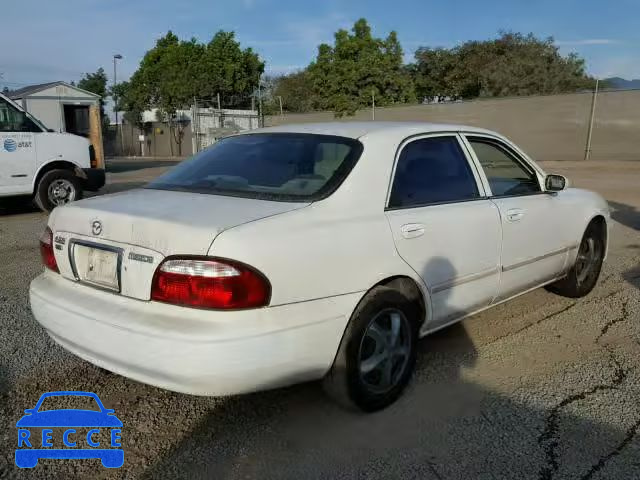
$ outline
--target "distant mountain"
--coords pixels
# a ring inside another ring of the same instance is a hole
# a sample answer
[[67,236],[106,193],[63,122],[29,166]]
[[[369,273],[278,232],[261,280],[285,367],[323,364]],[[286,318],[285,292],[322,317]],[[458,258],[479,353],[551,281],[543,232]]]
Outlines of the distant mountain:
[[612,77],[604,79],[604,81],[608,89],[622,90],[635,89],[640,89],[640,79],[636,79],[628,80],[618,77]]

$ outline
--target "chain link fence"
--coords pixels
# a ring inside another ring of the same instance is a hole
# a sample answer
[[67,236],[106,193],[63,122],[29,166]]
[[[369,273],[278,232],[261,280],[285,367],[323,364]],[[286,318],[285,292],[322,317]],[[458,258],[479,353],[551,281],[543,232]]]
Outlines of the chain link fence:
[[125,122],[119,125],[112,125],[105,129],[103,133],[106,156],[116,156],[183,157],[192,155],[206,148],[225,136],[264,126],[264,118],[259,114],[260,98],[254,95],[231,95],[211,98],[194,98],[192,105],[177,111],[171,121],[162,121],[154,111],[146,112],[143,118],[151,120],[138,125]]
[[[239,97],[233,97],[223,103],[222,99],[218,97],[211,99],[195,99],[191,111],[192,147],[193,153],[197,153],[211,145],[219,139],[242,131],[255,129],[264,125],[264,119],[256,108],[255,98]],[[250,105],[250,108],[231,108],[231,106],[240,107]]]

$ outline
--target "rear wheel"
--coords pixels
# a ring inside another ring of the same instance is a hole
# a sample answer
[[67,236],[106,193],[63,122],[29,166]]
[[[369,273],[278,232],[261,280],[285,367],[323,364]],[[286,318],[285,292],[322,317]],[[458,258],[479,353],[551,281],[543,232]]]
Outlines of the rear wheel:
[[82,198],[82,186],[80,181],[71,170],[55,169],[44,174],[37,185],[34,199],[38,207],[45,211],[50,211],[54,208]]
[[596,222],[592,222],[588,227],[579,246],[575,262],[565,278],[549,286],[548,289],[554,293],[567,297],[574,298],[582,297],[588,294],[595,287],[601,271],[605,249],[605,236],[603,226]]
[[363,299],[353,315],[346,330],[333,366],[324,380],[325,390],[341,404],[367,411],[373,411],[381,409],[392,403],[399,397],[409,381],[415,366],[420,310],[419,306],[397,291],[386,287],[376,287]]

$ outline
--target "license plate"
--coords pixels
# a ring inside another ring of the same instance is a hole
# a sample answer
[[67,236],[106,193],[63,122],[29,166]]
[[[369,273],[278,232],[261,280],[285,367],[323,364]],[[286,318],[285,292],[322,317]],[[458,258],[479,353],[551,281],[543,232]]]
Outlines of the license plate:
[[119,291],[120,289],[118,274],[119,260],[119,254],[115,251],[94,247],[77,244],[74,247],[74,257],[76,274],[79,280],[88,283],[104,288],[112,290]]

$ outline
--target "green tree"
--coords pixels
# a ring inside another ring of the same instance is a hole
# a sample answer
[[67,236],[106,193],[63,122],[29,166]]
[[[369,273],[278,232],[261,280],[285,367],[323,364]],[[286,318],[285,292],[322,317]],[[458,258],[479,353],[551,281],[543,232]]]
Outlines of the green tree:
[[142,128],[142,114],[145,108],[143,103],[139,102],[139,95],[132,90],[132,83],[124,81],[126,82],[121,82],[111,87],[110,94],[114,101],[115,102],[114,109],[120,112],[124,112],[124,119],[128,122]]
[[314,91],[308,70],[303,70],[295,72],[275,78],[272,93],[272,101],[275,109],[279,112],[279,102],[278,97],[282,97],[283,109],[289,112],[305,112],[313,110],[319,106],[319,100]]
[[145,110],[158,108],[161,120],[167,122],[178,146],[180,155],[185,123],[179,111],[190,107],[193,103],[194,98],[215,98],[219,92],[222,97],[243,96],[250,102],[249,96],[257,86],[260,76],[264,70],[264,64],[251,49],[241,49],[232,32],[219,31],[208,44],[202,44],[194,38],[188,41],[183,41],[170,31],[166,35],[157,40],[156,45],[144,55],[139,67],[124,88],[122,106],[136,118]]
[[[107,84],[108,78],[103,68],[99,68],[95,73],[86,73],[84,77],[77,82],[77,87],[96,94],[100,96],[100,111],[101,121],[108,124],[108,119],[105,114],[105,99],[108,94]],[[74,84],[72,80],[71,84]]]
[[456,97],[457,93],[450,81],[450,77],[456,65],[456,56],[451,50],[443,48],[436,48],[420,47],[415,53],[416,63],[407,67],[414,79],[416,95],[421,100],[425,98],[432,99],[446,97]]
[[[244,98],[245,107],[251,104],[250,98],[257,86],[264,69],[264,64],[256,53],[250,48],[242,49],[233,32],[218,31],[207,45],[202,45],[201,58],[196,74],[198,94],[205,98],[215,98],[219,93],[222,99],[237,106],[242,105]],[[235,97],[242,100],[237,100],[231,97]]]
[[335,35],[334,45],[320,44],[316,59],[308,68],[307,74],[314,93],[316,108],[333,110],[336,116],[352,115],[360,108],[371,106],[373,95],[377,105],[388,105],[410,101],[415,98],[411,79],[407,71],[403,66],[403,52],[395,32],[391,32],[385,40],[372,36],[370,27],[365,19],[360,19],[354,25],[351,33],[345,30],[339,30]]
[[562,56],[554,44],[553,38],[539,39],[532,34],[525,35],[518,33],[505,32],[495,39],[482,41],[470,41],[451,49],[435,48],[419,48],[415,55],[416,62],[409,67],[413,75],[417,93],[420,98],[443,96],[470,98],[562,93],[593,87],[593,79],[586,75],[584,61],[575,54]]

